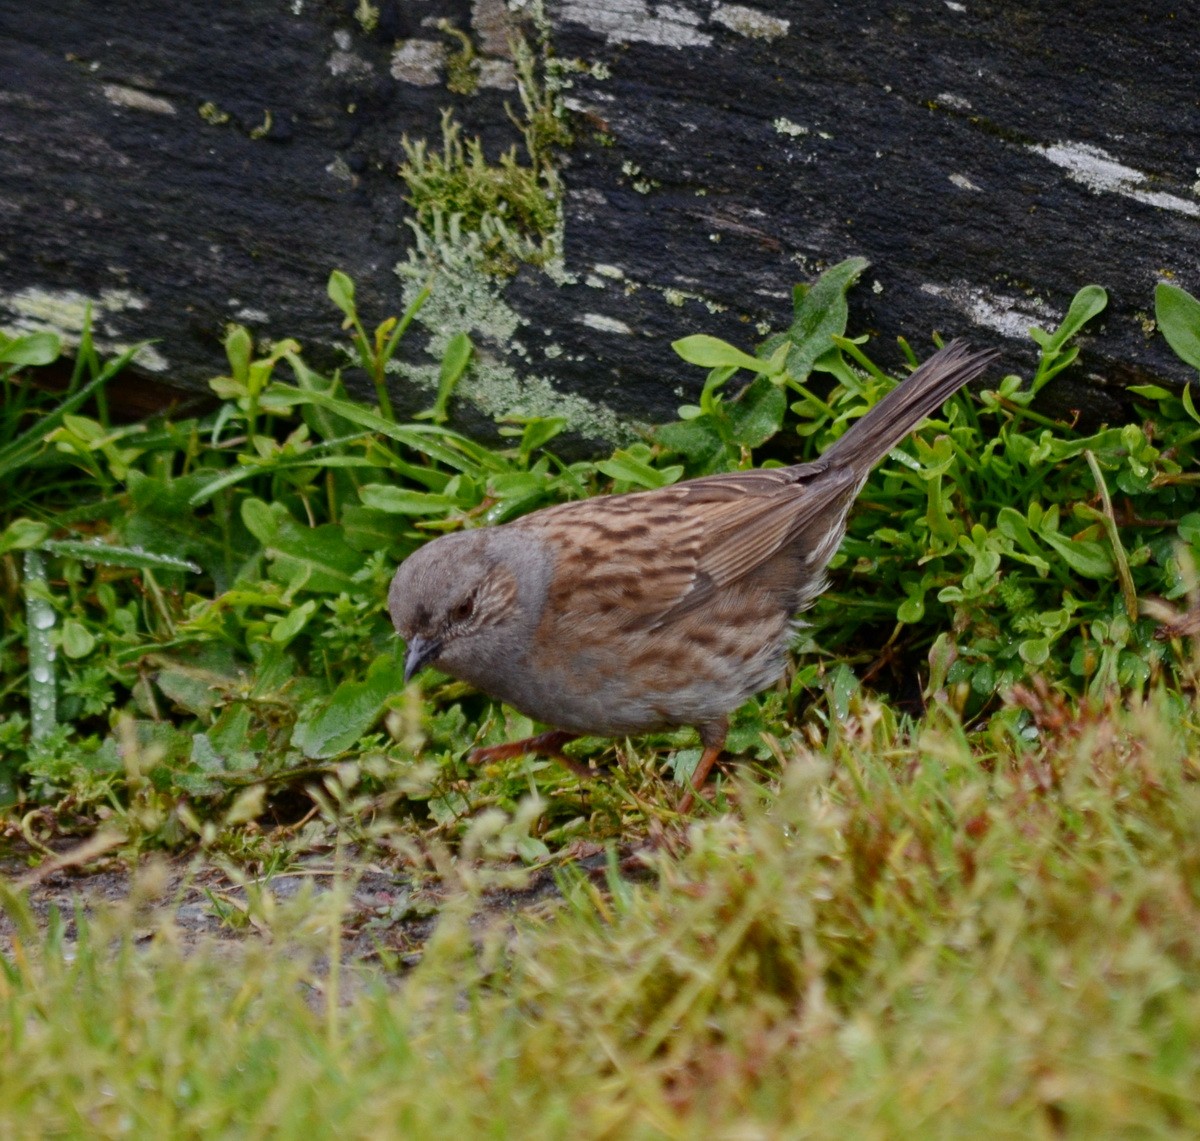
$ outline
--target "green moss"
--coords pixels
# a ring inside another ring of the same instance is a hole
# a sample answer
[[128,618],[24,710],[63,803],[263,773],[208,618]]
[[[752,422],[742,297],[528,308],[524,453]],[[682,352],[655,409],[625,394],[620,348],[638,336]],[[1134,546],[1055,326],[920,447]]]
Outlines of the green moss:
[[230,117],[229,113],[222,111],[214,102],[207,101],[198,108],[198,114],[209,124],[215,126],[223,125],[229,121]]
[[[555,151],[572,141],[558,102],[539,74],[539,58],[523,40],[515,40],[512,45],[522,109],[519,115],[509,109],[510,118],[522,133],[522,147],[514,144],[494,162],[489,161],[478,137],[466,138],[452,110],[442,111],[442,148],[434,149],[424,140],[401,139],[406,158],[399,172],[410,190],[407,200],[415,212],[418,227],[432,234],[439,219],[458,218],[460,232],[482,237],[480,252],[484,271],[496,277],[512,276],[522,262],[544,266],[555,257],[560,244],[562,188],[555,161]],[[441,30],[460,39],[464,47],[449,60],[450,89],[466,93],[476,83],[474,49],[466,34],[443,21]]]
[[515,273],[519,261],[537,262],[545,250],[545,239],[557,229],[559,208],[557,179],[534,165],[520,163],[515,146],[500,156],[498,163],[489,163],[478,138],[463,140],[461,126],[449,109],[442,116],[443,143],[440,152],[431,149],[424,140],[401,140],[407,157],[400,171],[410,190],[408,201],[413,208],[418,225],[428,232],[433,229],[439,216],[459,218],[464,231],[483,235],[487,239],[483,252],[489,270],[502,277]]
[[353,15],[365,34],[371,34],[377,27],[380,13],[378,7],[372,4],[367,0],[359,0]]
[[448,57],[446,63],[448,89],[453,93],[472,96],[477,91],[479,83],[479,66],[474,45],[469,36],[450,21],[442,18],[437,24],[438,30],[456,41],[457,46]]

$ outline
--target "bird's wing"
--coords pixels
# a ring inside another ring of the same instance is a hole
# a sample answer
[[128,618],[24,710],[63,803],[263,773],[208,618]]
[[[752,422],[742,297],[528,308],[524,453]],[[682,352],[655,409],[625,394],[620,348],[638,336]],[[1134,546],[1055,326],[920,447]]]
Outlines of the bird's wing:
[[818,463],[787,468],[734,473],[692,481],[678,487],[684,493],[680,506],[701,519],[701,539],[697,570],[719,588],[731,584],[756,569],[792,542],[819,518],[828,518],[830,529],[834,529],[857,491],[858,476],[845,468],[829,469]]
[[701,606],[714,593],[759,568],[819,518],[829,517],[830,530],[836,530],[857,489],[858,478],[851,470],[813,465],[717,475],[643,493],[589,500],[544,510],[510,525],[544,529],[561,560],[573,567],[570,575],[559,576],[548,603],[553,608],[570,603],[573,612],[593,608],[608,615],[611,622],[618,612],[632,625],[654,625]]

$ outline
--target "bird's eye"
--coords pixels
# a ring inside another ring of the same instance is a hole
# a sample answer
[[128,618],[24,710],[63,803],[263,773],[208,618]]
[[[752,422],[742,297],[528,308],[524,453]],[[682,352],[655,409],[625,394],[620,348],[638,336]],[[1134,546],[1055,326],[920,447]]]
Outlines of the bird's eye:
[[467,597],[455,605],[450,612],[450,619],[456,623],[461,623],[466,621],[472,616],[475,606],[475,600],[473,595]]

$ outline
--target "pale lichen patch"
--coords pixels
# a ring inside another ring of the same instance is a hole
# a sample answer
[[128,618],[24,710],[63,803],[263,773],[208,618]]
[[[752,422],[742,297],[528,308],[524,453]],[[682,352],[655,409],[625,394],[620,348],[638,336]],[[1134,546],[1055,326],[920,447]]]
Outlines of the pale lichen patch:
[[339,181],[350,183],[355,182],[355,177],[347,162],[340,156],[336,156],[326,166],[324,171]]
[[775,131],[779,134],[791,137],[800,137],[809,134],[809,128],[781,116],[774,119],[772,125]]
[[622,335],[632,335],[634,331],[629,325],[620,320],[604,314],[592,313],[584,313],[578,317],[579,322],[587,327],[600,332]]
[[1,300],[0,303],[17,317],[18,322],[27,323],[30,328],[46,329],[69,335],[82,332],[90,304],[93,322],[105,316],[129,310],[143,310],[147,308],[146,300],[128,290],[120,289],[103,290],[97,298],[72,290],[52,290],[28,287]]
[[177,113],[176,108],[168,99],[152,95],[134,88],[116,84],[103,84],[102,89],[103,96],[112,104],[125,108],[158,114],[173,115]]
[[[234,318],[240,323],[266,325],[269,321],[269,314],[263,310],[249,306],[241,306],[233,312]],[[237,305],[237,301],[231,301],[231,304]]]
[[[521,121],[527,163],[512,149],[497,162],[487,160],[477,140],[462,140],[456,120],[443,119],[443,147],[435,153],[422,141],[405,141],[406,162],[401,171],[417,216],[408,220],[417,240],[406,261],[397,266],[408,304],[429,284],[433,289],[415,321],[428,335],[423,347],[436,361],[456,332],[467,332],[476,347],[468,370],[456,388],[455,398],[498,420],[514,417],[562,417],[579,436],[619,443],[636,438],[640,427],[599,402],[559,390],[548,376],[534,372],[535,353],[516,337],[525,322],[503,297],[508,279],[521,265],[534,265],[559,285],[577,283],[563,266],[563,188],[553,161],[553,150],[570,142],[559,94],[571,69],[561,65],[552,73],[549,62],[516,40],[513,70],[526,114]],[[447,61],[441,51],[420,51],[411,40],[393,58],[392,74],[412,82],[437,82]],[[440,374],[436,364],[417,368],[394,365],[405,384],[436,392]],[[568,347],[552,342],[536,360],[580,361]],[[594,287],[625,277],[616,267],[597,267],[587,280]],[[656,15],[670,22],[673,12],[660,6]]]
[[512,62],[506,59],[483,58],[479,60],[477,77],[478,83],[481,88],[504,90],[515,90],[517,86],[517,77],[515,68]]
[[509,49],[509,43],[515,31],[513,16],[504,0],[472,0],[470,25],[473,35],[477,39],[480,51],[484,54],[499,57],[507,56]]
[[349,32],[342,31],[335,33],[335,50],[331,52],[326,64],[332,76],[356,80],[367,79],[374,71],[374,66],[367,60],[350,49],[352,42]]
[[[466,330],[477,345],[470,369],[460,383],[456,393],[490,417],[561,417],[580,435],[620,444],[637,437],[638,427],[602,404],[557,389],[548,377],[515,367],[503,354],[522,357],[513,340],[523,321],[502,296],[502,287],[482,270],[478,235],[457,233],[452,228],[430,235],[415,227],[416,247],[396,269],[404,283],[404,304],[409,304],[429,280],[431,271],[436,275],[436,285],[416,321],[430,333],[425,348],[434,359],[440,359],[452,334]],[[438,390],[439,370],[434,365],[404,370],[405,380],[431,392]],[[547,356],[566,355],[561,348]]]
[[785,36],[790,28],[790,21],[769,14],[760,10],[737,4],[716,3],[713,7],[712,20],[739,34],[749,38],[773,39]]
[[1028,149],[1044,157],[1067,172],[1068,178],[1085,186],[1095,194],[1115,193],[1145,204],[1200,218],[1200,204],[1169,193],[1147,189],[1148,175],[1122,163],[1103,149],[1087,144],[1068,142],[1060,142],[1049,146],[1030,145]]
[[940,105],[962,112],[969,112],[972,108],[972,104],[964,97],[948,92],[944,92],[936,96],[936,102]]
[[399,44],[391,57],[390,74],[394,79],[420,86],[437,86],[441,81],[441,74],[446,54],[446,46],[436,41],[412,39]]
[[931,283],[920,285],[921,292],[947,301],[975,323],[1010,338],[1025,339],[1033,326],[1053,327],[1061,320],[1062,314],[1037,298],[1019,298],[989,291],[966,282],[957,282],[942,285]]
[[712,43],[712,36],[698,29],[703,17],[676,5],[660,4],[653,9],[645,0],[566,0],[561,9],[560,19],[585,26],[594,34],[604,34],[608,45],[638,42],[673,48],[706,47]]

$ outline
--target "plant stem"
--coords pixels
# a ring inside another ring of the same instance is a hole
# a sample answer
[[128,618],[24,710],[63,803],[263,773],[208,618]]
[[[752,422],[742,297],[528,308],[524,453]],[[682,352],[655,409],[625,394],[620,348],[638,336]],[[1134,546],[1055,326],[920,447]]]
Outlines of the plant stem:
[[44,556],[41,551],[31,549],[24,552],[23,562],[24,576],[23,591],[26,610],[29,677],[30,734],[34,744],[52,734],[57,724],[55,669],[55,651],[51,635],[56,621],[55,611],[45,596],[47,580]]
[[1131,623],[1136,623],[1138,616],[1138,603],[1136,589],[1125,550],[1121,541],[1111,500],[1103,475],[1095,456],[1091,450],[1084,450],[1084,455],[1096,482],[1103,506],[1103,520],[1112,548],[1126,613]]

